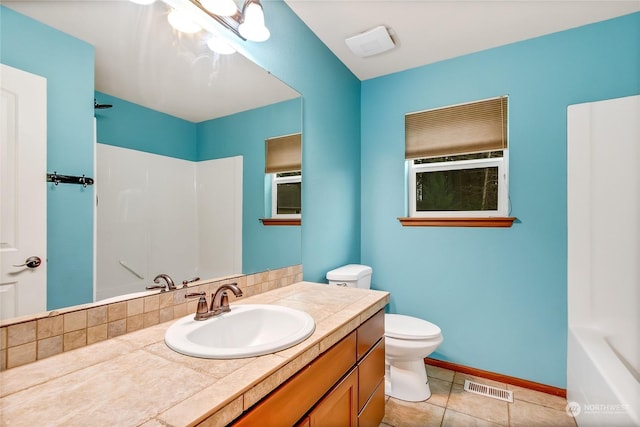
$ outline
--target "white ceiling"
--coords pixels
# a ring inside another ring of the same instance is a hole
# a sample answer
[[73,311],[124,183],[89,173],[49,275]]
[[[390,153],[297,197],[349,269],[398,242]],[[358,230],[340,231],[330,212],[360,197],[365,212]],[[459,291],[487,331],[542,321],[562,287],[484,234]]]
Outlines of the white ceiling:
[[[6,6],[87,42],[96,48],[96,90],[194,122],[223,116],[296,97],[296,92],[239,54],[221,56],[211,53],[204,45],[202,35],[188,36],[175,33],[166,22],[168,7],[159,1],[150,6],[141,6],[125,0],[82,0],[74,1],[42,0],[8,0],[1,3]],[[525,39],[619,16],[640,10],[640,0],[563,0],[496,0],[492,1],[478,0],[284,0],[290,7],[329,48],[359,79],[364,80]],[[360,58],[347,49],[344,39],[379,25],[385,25],[392,33],[397,46],[392,50],[374,57]]]
[[[563,0],[539,0],[535,1],[517,0],[440,0],[284,0],[288,5],[323,42],[360,80],[364,80],[511,43],[635,12],[640,10],[640,0]],[[389,29],[396,44],[394,49],[375,56],[364,58],[357,57],[346,46],[345,39],[380,25]]]

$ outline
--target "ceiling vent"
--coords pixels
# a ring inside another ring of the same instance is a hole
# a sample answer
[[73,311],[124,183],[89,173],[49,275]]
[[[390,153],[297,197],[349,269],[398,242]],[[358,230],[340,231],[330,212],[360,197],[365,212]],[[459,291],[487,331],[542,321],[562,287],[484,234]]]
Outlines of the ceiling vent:
[[370,30],[345,39],[346,44],[355,55],[362,57],[367,57],[379,54],[392,49],[395,45],[386,27],[382,26],[378,26]]

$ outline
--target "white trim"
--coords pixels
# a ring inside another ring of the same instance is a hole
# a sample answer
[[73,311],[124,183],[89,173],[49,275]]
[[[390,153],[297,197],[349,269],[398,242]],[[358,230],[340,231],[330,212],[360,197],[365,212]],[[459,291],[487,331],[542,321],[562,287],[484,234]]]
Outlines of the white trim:
[[[98,190],[97,186],[100,180],[96,179],[93,186],[93,256],[92,260],[93,266],[92,270],[93,278],[92,282],[93,292],[93,301],[96,301],[97,295],[97,265],[98,247],[97,243],[98,207]],[[97,120],[95,116],[93,118],[93,148],[94,152],[93,159],[93,176],[97,178]]]
[[301,214],[277,214],[277,184],[296,183],[301,183],[302,178],[301,175],[282,177],[277,177],[277,173],[273,173],[271,176],[271,195],[272,199],[271,204],[271,218],[294,218],[298,219],[301,218]]
[[[413,159],[407,160],[408,166],[408,187],[409,213],[410,217],[424,218],[435,217],[506,217],[508,213],[508,148],[503,151],[503,157],[445,162],[418,164],[414,164]],[[430,172],[481,168],[498,167],[498,175],[499,179],[498,190],[498,210],[473,211],[416,211],[416,173],[423,172]]]

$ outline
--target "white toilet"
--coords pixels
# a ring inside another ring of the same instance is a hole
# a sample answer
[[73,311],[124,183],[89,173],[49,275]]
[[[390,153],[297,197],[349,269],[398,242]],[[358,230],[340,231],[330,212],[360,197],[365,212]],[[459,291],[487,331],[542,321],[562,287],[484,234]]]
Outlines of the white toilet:
[[[423,359],[433,352],[443,340],[441,330],[437,325],[418,318],[397,314],[385,314],[385,357],[386,361],[385,392],[389,396],[402,400],[415,402],[427,400],[431,395]],[[372,269],[366,265],[350,264],[328,272],[326,276],[330,285],[364,288],[370,288]]]

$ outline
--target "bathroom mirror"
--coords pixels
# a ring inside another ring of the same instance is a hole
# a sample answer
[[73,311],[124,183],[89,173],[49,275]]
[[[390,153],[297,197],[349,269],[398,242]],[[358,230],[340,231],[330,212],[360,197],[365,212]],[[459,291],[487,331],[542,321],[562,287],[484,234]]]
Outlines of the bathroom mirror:
[[[219,55],[208,50],[203,34],[191,36],[175,32],[167,22],[168,6],[160,2],[145,6],[126,1],[7,1],[2,5],[95,46],[95,78],[96,100],[99,104],[111,104],[112,108],[96,109],[98,156],[102,144],[111,148],[135,149],[136,153],[150,152],[155,155],[164,154],[142,147],[133,147],[115,133],[105,134],[101,123],[128,123],[127,135],[139,135],[148,132],[144,127],[144,120],[134,120],[127,112],[137,109],[167,115],[194,129],[193,134],[204,135],[207,144],[193,149],[194,157],[166,154],[174,160],[200,163],[222,158],[242,157],[241,192],[243,196],[241,225],[242,229],[242,270],[232,272],[246,274],[300,264],[300,227],[266,227],[258,221],[264,214],[263,200],[264,186],[264,142],[266,138],[288,133],[301,132],[302,99],[296,91],[239,54]],[[151,284],[154,273],[171,273],[168,259],[162,261],[162,271],[138,271],[134,261],[123,260],[120,274],[140,283],[139,291]],[[274,117],[282,117],[283,104],[295,122],[262,131],[259,121],[274,123]],[[235,128],[233,137],[247,146],[241,148],[229,137],[223,141],[218,138],[224,128]],[[178,272],[173,279],[177,282],[192,277]],[[159,243],[150,235],[145,244],[172,244],[166,241]],[[267,251],[271,241],[280,251]],[[153,218],[137,218],[140,223],[150,222]],[[207,221],[216,221],[208,210]],[[96,183],[98,197],[101,191],[99,179]],[[185,229],[185,223],[179,223],[176,227]],[[158,122],[153,121],[146,126],[157,126]],[[284,258],[282,249],[290,252]],[[56,227],[49,220],[48,227]]]

